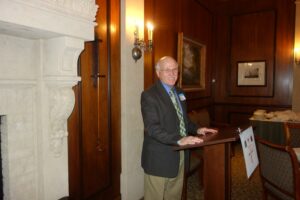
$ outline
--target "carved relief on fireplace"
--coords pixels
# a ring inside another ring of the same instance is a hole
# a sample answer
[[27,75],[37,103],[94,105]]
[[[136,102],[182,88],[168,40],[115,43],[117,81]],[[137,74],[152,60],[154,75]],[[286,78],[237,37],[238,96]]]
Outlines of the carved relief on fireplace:
[[72,89],[70,88],[64,87],[62,88],[54,88],[50,89],[49,93],[50,103],[50,129],[51,127],[50,134],[50,147],[53,152],[54,152],[55,156],[60,156],[62,151],[63,140],[67,137],[68,133],[67,128],[67,120],[71,113],[73,109],[75,102],[74,94]]

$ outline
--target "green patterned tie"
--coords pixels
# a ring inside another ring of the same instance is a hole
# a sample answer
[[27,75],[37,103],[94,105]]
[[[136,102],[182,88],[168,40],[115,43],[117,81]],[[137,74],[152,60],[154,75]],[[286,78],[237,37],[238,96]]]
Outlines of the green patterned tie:
[[184,137],[185,135],[186,137],[186,132],[183,116],[182,112],[178,104],[177,97],[176,99],[174,89],[171,89],[169,93],[170,93],[170,97],[174,106],[178,117],[180,122],[180,135]]

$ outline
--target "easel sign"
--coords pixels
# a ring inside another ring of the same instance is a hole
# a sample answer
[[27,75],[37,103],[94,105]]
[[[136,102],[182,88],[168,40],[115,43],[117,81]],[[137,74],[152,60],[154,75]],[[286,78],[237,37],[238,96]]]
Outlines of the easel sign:
[[242,146],[245,163],[247,175],[248,179],[250,177],[258,165],[259,161],[258,162],[258,157],[257,152],[253,130],[252,126],[250,126],[250,127],[240,133],[240,138]]

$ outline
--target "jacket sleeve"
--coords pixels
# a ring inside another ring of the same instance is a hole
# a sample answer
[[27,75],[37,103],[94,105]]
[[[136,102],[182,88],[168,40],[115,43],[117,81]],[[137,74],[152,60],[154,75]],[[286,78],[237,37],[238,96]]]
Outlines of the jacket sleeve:
[[197,135],[197,129],[200,128],[200,127],[189,119],[188,114],[187,116],[188,130],[188,134],[191,135]]

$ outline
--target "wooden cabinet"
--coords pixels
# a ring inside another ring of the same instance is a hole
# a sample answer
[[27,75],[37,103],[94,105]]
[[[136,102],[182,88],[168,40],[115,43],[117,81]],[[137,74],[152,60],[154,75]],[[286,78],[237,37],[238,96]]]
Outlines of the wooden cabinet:
[[[97,3],[99,8],[96,19],[98,25],[95,29],[95,41],[86,42],[84,50],[80,56],[78,63],[78,72],[82,79],[74,89],[76,101],[75,107],[73,112],[69,119],[68,127],[69,133],[69,173],[70,199],[120,199],[120,175],[121,169],[120,146],[120,67],[119,14],[119,2],[114,0],[110,1],[106,0],[99,0]],[[111,30],[111,24],[114,24],[114,31]]]

